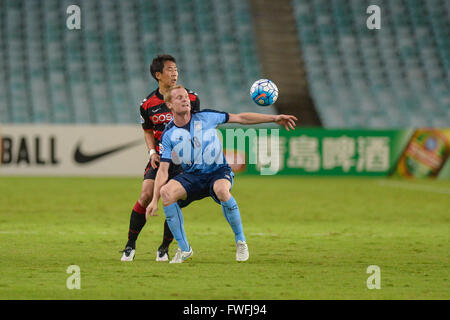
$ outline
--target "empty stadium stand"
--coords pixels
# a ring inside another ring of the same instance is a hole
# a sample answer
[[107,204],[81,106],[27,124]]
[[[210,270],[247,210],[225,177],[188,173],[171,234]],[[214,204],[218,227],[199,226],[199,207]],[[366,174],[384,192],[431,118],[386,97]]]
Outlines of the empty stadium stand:
[[[0,123],[89,123],[93,124],[114,123],[138,123],[138,107],[141,101],[157,85],[148,72],[152,58],[161,53],[169,53],[177,58],[180,74],[180,83],[199,93],[202,108],[214,108],[231,112],[258,111],[273,113],[273,108],[259,108],[249,98],[249,88],[254,81],[260,78],[260,67],[253,39],[250,10],[246,1],[236,0],[215,1],[193,0],[131,0],[127,1],[111,0],[0,0]],[[74,4],[81,8],[81,30],[68,30],[66,26],[67,7]]]
[[[254,15],[248,0],[0,0],[0,123],[70,123],[91,124],[138,123],[138,104],[157,84],[149,75],[149,65],[153,57],[160,53],[170,53],[178,59],[181,83],[199,93],[202,107],[234,112],[253,111],[275,113],[275,107],[260,108],[249,99],[249,88],[254,81],[262,77],[263,63],[258,54],[252,20],[262,18]],[[306,70],[308,86],[322,124],[326,127],[369,128],[394,128],[431,126],[448,127],[450,123],[450,17],[450,2],[444,0],[291,0],[300,45],[302,73]],[[67,7],[73,4],[80,6],[82,17],[81,31],[66,29]],[[366,27],[367,7],[372,4],[381,7],[381,30],[370,30]],[[299,90],[306,91],[303,84]]]
[[[449,40],[450,29],[449,2],[444,0],[391,0],[292,0],[293,4],[303,56],[307,67],[310,89],[323,123],[328,127],[396,128],[429,126],[448,127],[450,123],[450,108],[449,65],[450,61]],[[369,30],[366,26],[366,21],[369,16],[366,12],[368,5],[378,5],[381,10],[381,30]]]

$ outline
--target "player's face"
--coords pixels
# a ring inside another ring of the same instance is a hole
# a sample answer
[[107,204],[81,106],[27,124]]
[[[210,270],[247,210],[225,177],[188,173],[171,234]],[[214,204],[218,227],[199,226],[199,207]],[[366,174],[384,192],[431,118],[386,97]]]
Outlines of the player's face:
[[191,107],[189,96],[187,92],[184,88],[180,88],[172,90],[171,95],[171,101],[170,105],[169,105],[173,113],[180,114],[184,114],[190,111]]
[[170,61],[165,61],[164,63],[164,67],[161,73],[157,72],[156,76],[159,80],[160,86],[170,87],[171,86],[175,86],[177,82],[178,77],[178,73],[176,64],[174,62]]

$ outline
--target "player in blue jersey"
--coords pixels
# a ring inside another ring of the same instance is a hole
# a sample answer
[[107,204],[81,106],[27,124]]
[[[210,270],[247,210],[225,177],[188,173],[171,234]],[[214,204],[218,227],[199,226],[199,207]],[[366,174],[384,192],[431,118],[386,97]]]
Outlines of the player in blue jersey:
[[[181,263],[193,255],[193,251],[188,242],[185,234],[183,216],[181,208],[187,206],[190,202],[210,196],[222,206],[223,214],[230,225],[235,235],[236,247],[236,261],[246,261],[249,257],[248,248],[244,234],[238,205],[230,192],[233,182],[233,173],[224,156],[216,128],[220,124],[227,123],[254,124],[274,122],[284,126],[287,130],[294,129],[296,117],[289,115],[269,115],[254,113],[233,114],[211,110],[192,111],[187,90],[182,86],[174,86],[169,89],[164,97],[166,104],[172,111],[174,118],[166,127],[162,135],[160,147],[161,158],[160,167],[156,176],[153,199],[146,209],[146,217],[154,215],[158,208],[158,201],[161,196],[168,225],[178,244],[179,248],[170,263]],[[171,162],[181,165],[184,171],[168,181],[168,169]]]

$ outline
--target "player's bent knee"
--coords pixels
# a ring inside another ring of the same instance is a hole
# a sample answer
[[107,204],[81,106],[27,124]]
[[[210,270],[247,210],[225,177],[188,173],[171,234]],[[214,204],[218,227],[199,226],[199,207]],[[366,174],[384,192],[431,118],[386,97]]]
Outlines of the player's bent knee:
[[173,180],[170,180],[167,184],[162,187],[160,191],[161,198],[164,206],[167,206],[181,199],[184,200],[187,198],[187,193],[183,186],[177,181]]
[[223,187],[219,187],[214,189],[215,193],[219,201],[224,202],[228,201],[230,199],[231,195],[230,190],[229,192],[228,188]]
[[172,191],[170,187],[171,186],[165,185],[162,187],[161,188],[160,193],[162,201],[165,206],[169,205],[175,202],[176,200],[173,195],[174,195],[173,189]]
[[140,202],[142,206],[146,207],[151,201],[153,196],[153,193],[151,192],[143,191],[140,196],[139,201]]
[[168,186],[163,186],[162,188],[161,186],[160,193],[161,199],[163,202],[167,202],[170,198],[170,193],[167,187]]
[[142,206],[146,207],[151,201],[153,197],[153,181],[145,180],[143,184],[141,193],[139,198],[139,202],[140,202]]

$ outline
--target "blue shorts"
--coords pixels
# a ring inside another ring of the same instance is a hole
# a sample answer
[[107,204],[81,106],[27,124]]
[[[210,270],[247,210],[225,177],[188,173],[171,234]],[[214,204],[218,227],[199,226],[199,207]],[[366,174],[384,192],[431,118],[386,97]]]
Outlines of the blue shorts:
[[173,179],[181,183],[181,184],[187,192],[187,196],[186,200],[177,200],[178,203],[181,208],[185,207],[194,201],[202,199],[206,197],[210,196],[220,205],[220,201],[214,193],[213,186],[216,181],[220,179],[224,179],[229,180],[231,184],[230,191],[233,184],[233,180],[234,174],[230,167],[223,167],[213,172],[208,174],[185,173],[185,172],[176,175]]

